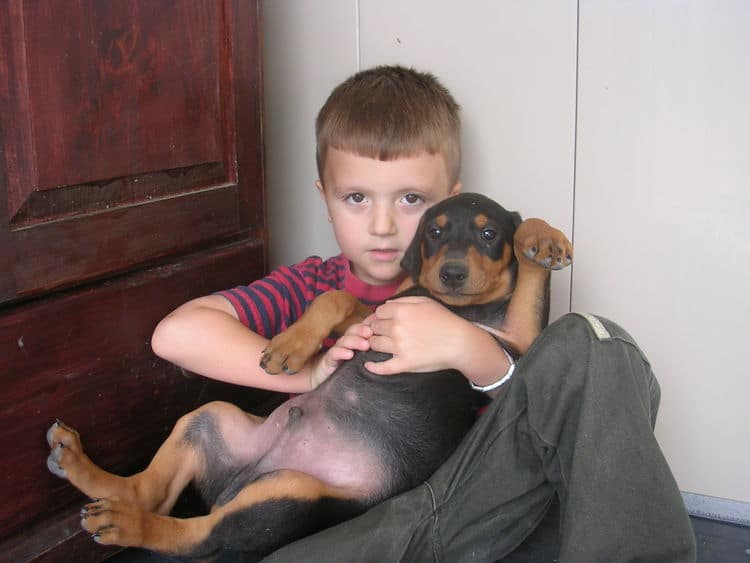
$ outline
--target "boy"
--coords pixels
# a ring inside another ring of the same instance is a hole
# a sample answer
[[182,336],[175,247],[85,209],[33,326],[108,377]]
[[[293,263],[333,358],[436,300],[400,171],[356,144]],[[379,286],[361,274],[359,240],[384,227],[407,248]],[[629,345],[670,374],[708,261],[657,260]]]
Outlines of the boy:
[[[378,306],[393,294],[404,278],[399,264],[423,213],[429,206],[460,191],[460,123],[456,101],[434,76],[399,67],[381,67],[357,74],[335,89],[320,112],[317,122],[317,161],[320,180],[315,184],[325,203],[342,254],[324,261],[314,256],[290,268],[280,268],[262,281],[187,302],[159,323],[151,340],[154,353],[187,369],[222,381],[295,394],[313,389],[332,373],[340,361],[351,358],[354,350],[371,348],[393,354],[392,360],[367,367],[379,375],[409,371],[431,371],[450,367],[458,369],[480,387],[493,382],[509,368],[507,357],[487,333],[428,299],[406,299],[379,307],[375,323],[352,327],[329,352],[297,374],[272,377],[259,368],[259,358],[269,339],[294,322],[317,295],[331,289],[346,289],[368,305]],[[451,334],[451,346],[445,346],[444,335]],[[541,329],[541,317],[532,322]],[[540,301],[545,287],[538,287]]]
[[[695,543],[680,493],[652,433],[659,401],[659,388],[648,363],[628,334],[612,322],[590,316],[567,315],[547,328],[532,345],[528,337],[519,348],[524,354],[512,379],[506,383],[451,458],[424,485],[378,505],[360,517],[282,548],[268,559],[282,561],[495,561],[515,550],[539,524],[556,496],[560,501],[559,553],[554,554],[559,561],[694,561]],[[375,306],[391,295],[401,281],[400,260],[426,207],[461,190],[458,105],[433,76],[397,67],[382,67],[359,73],[335,89],[317,117],[319,187],[342,254],[324,262],[315,256],[291,268],[281,268],[262,281],[189,302],[162,320],[151,343],[156,353],[190,370],[225,381],[282,391],[303,392],[315,387],[356,350],[371,348],[394,354],[393,359],[367,367],[377,374],[456,368],[479,386],[490,386],[509,369],[507,358],[492,337],[428,299],[404,298],[378,305],[372,323],[355,325],[315,362],[297,375],[268,377],[257,364],[268,339],[291,324],[319,292],[342,287]],[[542,321],[535,310],[525,312],[540,330]],[[542,301],[545,287],[538,287],[536,298]],[[450,333],[450,346],[442,339]]]

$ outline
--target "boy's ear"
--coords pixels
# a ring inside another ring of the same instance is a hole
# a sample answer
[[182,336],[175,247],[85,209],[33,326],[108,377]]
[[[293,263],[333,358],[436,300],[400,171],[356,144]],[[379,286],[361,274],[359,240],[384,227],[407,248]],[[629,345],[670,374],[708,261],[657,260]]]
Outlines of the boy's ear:
[[425,221],[423,217],[412,240],[404,254],[400,264],[402,269],[408,273],[412,280],[417,283],[422,264],[421,250]]
[[457,195],[461,192],[462,188],[462,183],[461,181],[457,181],[450,190],[449,195],[449,197]]
[[322,183],[320,180],[316,180],[315,184],[321,198],[326,207],[328,214],[328,222],[332,224],[332,219],[328,210],[328,203],[325,196],[325,191]]

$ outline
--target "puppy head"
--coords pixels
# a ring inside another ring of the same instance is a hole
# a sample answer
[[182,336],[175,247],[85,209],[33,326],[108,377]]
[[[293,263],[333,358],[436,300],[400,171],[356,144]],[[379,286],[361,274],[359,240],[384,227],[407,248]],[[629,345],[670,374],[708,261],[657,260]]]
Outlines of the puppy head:
[[486,303],[508,297],[514,288],[517,265],[513,250],[513,236],[522,219],[518,213],[508,211],[492,200],[480,194],[464,193],[439,202],[425,213],[401,263],[412,279],[446,304],[459,306]]

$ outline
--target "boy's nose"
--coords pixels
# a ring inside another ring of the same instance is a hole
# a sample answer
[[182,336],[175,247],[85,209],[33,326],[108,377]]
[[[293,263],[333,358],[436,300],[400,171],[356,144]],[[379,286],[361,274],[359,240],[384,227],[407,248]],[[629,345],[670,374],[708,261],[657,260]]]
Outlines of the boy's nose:
[[373,212],[370,229],[372,235],[388,235],[395,234],[396,230],[396,223],[393,210],[387,206],[376,206]]

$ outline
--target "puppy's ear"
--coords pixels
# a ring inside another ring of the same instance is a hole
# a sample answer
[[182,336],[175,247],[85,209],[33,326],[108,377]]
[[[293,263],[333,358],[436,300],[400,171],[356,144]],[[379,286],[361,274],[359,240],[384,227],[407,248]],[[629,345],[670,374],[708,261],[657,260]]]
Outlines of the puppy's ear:
[[520,226],[523,221],[522,217],[519,213],[514,211],[515,212],[510,212],[514,229],[514,232]]
[[404,254],[400,264],[403,270],[406,271],[414,282],[418,280],[422,265],[422,255],[421,250],[425,221],[423,217],[411,242]]

